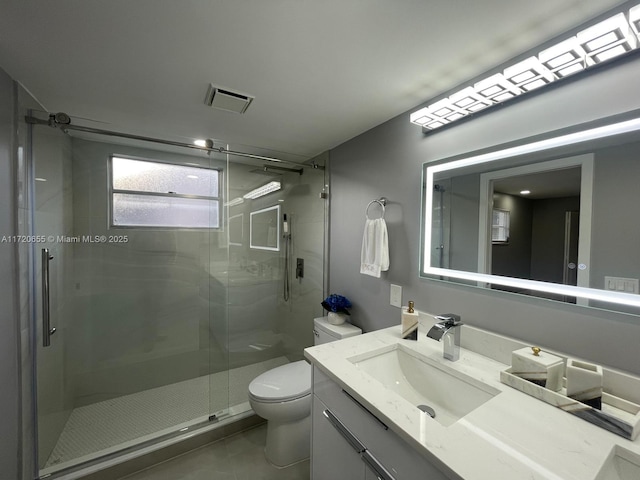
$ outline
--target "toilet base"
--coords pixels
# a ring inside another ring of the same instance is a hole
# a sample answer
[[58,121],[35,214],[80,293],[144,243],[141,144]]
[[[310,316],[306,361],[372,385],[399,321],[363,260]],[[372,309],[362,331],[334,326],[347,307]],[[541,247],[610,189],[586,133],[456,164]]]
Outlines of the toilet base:
[[266,459],[276,467],[286,467],[306,459],[310,457],[311,425],[311,418],[309,414],[308,416],[294,422],[281,423],[270,419],[267,424],[267,435],[265,451]]

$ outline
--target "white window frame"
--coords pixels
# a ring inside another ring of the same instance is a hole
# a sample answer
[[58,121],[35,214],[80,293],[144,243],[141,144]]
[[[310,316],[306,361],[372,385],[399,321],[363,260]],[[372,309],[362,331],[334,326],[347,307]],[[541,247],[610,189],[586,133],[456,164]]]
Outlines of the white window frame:
[[[204,167],[190,164],[188,165],[155,159],[143,158],[129,155],[113,154],[109,156],[108,167],[108,203],[109,229],[145,229],[186,230],[211,230],[222,231],[224,223],[223,213],[224,213],[222,193],[222,177],[223,173],[221,169]],[[217,201],[218,217],[218,227],[155,225],[119,225],[114,222],[114,194],[122,194],[143,195],[152,197],[171,198],[181,198],[211,200]],[[119,158],[169,166],[196,168],[209,171],[214,170],[218,172],[218,196],[210,196],[169,192],[139,191],[140,190],[118,189],[114,188],[113,169],[113,158]]]
[[[492,223],[491,238],[492,244],[509,244],[510,228],[510,211],[508,210],[497,208],[493,208],[492,217]],[[499,219],[498,223],[495,223],[495,217],[496,211],[499,215]],[[496,228],[499,235],[494,236],[494,232],[496,232]]]

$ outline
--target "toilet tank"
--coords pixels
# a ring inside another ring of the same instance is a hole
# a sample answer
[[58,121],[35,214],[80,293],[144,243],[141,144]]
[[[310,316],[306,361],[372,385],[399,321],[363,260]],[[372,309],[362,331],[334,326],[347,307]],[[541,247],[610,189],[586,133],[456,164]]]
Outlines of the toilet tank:
[[346,338],[362,334],[361,329],[349,323],[344,323],[340,325],[334,325],[329,323],[327,317],[314,318],[314,345],[318,345]]

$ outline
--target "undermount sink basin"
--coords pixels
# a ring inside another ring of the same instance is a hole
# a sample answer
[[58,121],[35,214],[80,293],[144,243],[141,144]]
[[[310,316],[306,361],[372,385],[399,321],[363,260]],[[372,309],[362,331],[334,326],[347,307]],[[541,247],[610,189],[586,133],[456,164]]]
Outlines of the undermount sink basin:
[[429,415],[444,426],[449,426],[495,396],[500,391],[475,379],[421,355],[412,350],[398,344],[349,358],[355,366],[390,390]]

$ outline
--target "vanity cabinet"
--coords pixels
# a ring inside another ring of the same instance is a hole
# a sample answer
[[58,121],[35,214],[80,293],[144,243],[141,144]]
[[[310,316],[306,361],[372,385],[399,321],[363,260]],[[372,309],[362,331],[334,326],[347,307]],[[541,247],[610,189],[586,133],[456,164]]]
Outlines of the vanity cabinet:
[[338,478],[358,479],[407,480],[443,480],[460,478],[453,474],[445,475],[448,469],[443,465],[436,466],[393,432],[388,427],[347,392],[314,365],[313,374],[313,384],[312,443],[311,464],[312,480],[334,480]]
[[361,459],[361,455],[336,428],[323,413],[329,408],[321,401],[315,395],[312,400],[313,404],[312,417],[312,453],[311,472],[313,480],[333,480],[343,478],[347,479],[360,480],[365,478],[365,465]]

